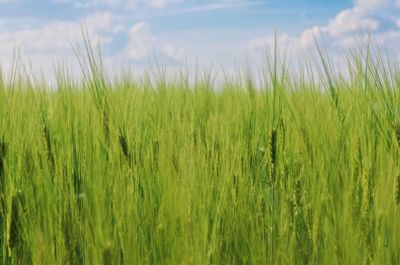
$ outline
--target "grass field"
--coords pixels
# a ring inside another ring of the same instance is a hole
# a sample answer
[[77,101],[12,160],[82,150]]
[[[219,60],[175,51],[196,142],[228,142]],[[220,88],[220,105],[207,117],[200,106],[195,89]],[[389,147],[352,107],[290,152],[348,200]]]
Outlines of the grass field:
[[207,77],[190,84],[184,77],[167,81],[161,75],[151,81],[136,82],[125,77],[111,82],[104,78],[100,63],[90,51],[83,67],[84,80],[76,83],[66,74],[58,74],[58,90],[52,90],[16,71],[8,82],[0,80],[0,264],[332,264],[400,264],[400,78],[399,71],[376,52],[362,49],[349,55],[347,76],[337,75],[330,67],[329,59],[321,52],[322,63],[314,65],[314,71],[305,66],[299,74],[290,74],[274,55],[268,57],[265,83],[255,86],[251,79],[229,80],[218,90]]

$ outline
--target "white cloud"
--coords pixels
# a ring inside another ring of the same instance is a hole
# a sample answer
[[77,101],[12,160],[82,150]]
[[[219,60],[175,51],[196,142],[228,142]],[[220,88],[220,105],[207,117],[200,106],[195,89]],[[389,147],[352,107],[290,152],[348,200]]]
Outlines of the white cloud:
[[[270,35],[268,36],[258,37],[253,39],[248,43],[247,48],[251,50],[263,50],[266,48],[274,48],[275,42],[275,35]],[[298,39],[294,36],[292,36],[288,34],[283,34],[278,36],[279,47],[283,49],[289,49],[294,46],[292,45],[297,42]]]
[[356,2],[356,6],[357,6],[364,9],[372,11],[374,10],[383,8],[389,5],[391,1],[392,0],[357,0]]
[[304,30],[298,35],[282,34],[278,34],[275,38],[275,35],[271,35],[260,37],[255,38],[249,41],[247,48],[250,50],[256,50],[273,49],[275,44],[275,39],[277,36],[278,45],[281,50],[286,50],[292,53],[297,54],[301,52],[310,52],[310,48],[312,48],[316,40],[317,40],[324,34],[328,33],[328,28],[326,27],[313,26],[313,27]]
[[166,43],[158,38],[153,34],[150,26],[145,21],[141,21],[131,26],[127,33],[129,37],[128,43],[122,53],[126,54],[130,59],[135,60],[143,60],[153,53],[155,54],[160,53],[167,58],[179,61],[183,60],[185,51],[181,48],[176,45],[170,43]]
[[109,30],[112,24],[112,15],[109,13],[97,13],[92,16],[78,22],[67,22],[61,21],[37,28],[17,30],[15,31],[4,31],[0,32],[0,36],[1,50],[11,50],[16,47],[23,50],[34,51],[41,51],[45,52],[49,50],[62,49],[71,49],[71,45],[75,44],[82,40],[82,27],[86,28],[90,38],[96,40],[100,39],[103,43],[107,43],[111,40],[101,35],[102,32]]
[[297,63],[299,59],[304,59],[304,55],[312,55],[316,52],[314,44],[320,39],[320,37],[328,33],[328,27],[323,27],[315,26],[308,29],[303,30],[300,34],[294,35],[287,34],[269,35],[255,38],[249,41],[247,48],[249,53],[257,60],[258,56],[253,53],[256,51],[261,52],[269,51],[273,51],[276,42],[277,42],[278,54],[281,59],[284,56],[288,56],[287,58],[293,62]]
[[[299,59],[304,54],[311,55],[316,52],[313,48],[315,40],[324,40],[324,44],[331,54],[338,54],[339,50],[351,48],[358,45],[363,36],[359,34],[363,32],[373,32],[374,38],[379,46],[384,47],[394,56],[400,54],[400,45],[398,41],[400,38],[400,19],[397,18],[392,21],[397,28],[384,30],[380,27],[381,19],[389,8],[393,8],[395,0],[356,0],[354,6],[339,12],[323,26],[314,26],[304,30],[298,34],[281,34],[278,39],[280,46],[289,51],[293,59]],[[268,48],[273,48],[275,37],[271,33],[270,35],[257,37],[249,41],[248,48],[253,51]],[[400,8],[400,0],[396,0],[396,1]]]
[[104,6],[108,8],[118,9],[122,9],[126,8],[133,9],[143,7],[148,7],[152,8],[159,9],[165,8],[172,5],[184,2],[184,0],[127,0],[123,1],[117,0],[52,0],[60,3],[68,3],[72,4],[75,8],[87,8],[97,6]]
[[99,39],[102,45],[110,42],[111,38],[103,34],[112,31],[113,17],[111,13],[97,13],[79,21],[68,22],[64,21],[57,21],[44,26],[11,31],[6,31],[0,28],[0,62],[3,70],[8,74],[15,50],[16,48],[27,66],[31,65],[34,72],[43,72],[50,80],[54,71],[53,64],[61,60],[73,65],[74,72],[80,72],[74,55],[72,46],[82,42],[82,26],[86,27],[89,39],[96,43]]
[[118,24],[114,26],[113,25],[112,32],[114,33],[118,33],[122,32],[126,30],[126,26],[122,24]]
[[[117,10],[120,9],[127,9],[131,10],[145,8],[160,10],[164,9],[187,2],[187,0],[128,0],[124,1],[116,0],[51,0],[60,3],[68,3],[72,5],[76,8],[87,8],[104,7]],[[248,0],[219,0],[217,1],[211,1],[207,3],[203,3],[202,1],[198,1],[198,4],[189,7],[181,6],[178,8],[173,8],[160,14],[151,16],[160,16],[180,14],[191,13],[237,8],[265,5],[265,1],[259,0],[250,1]]]
[[302,31],[299,38],[299,45],[303,48],[308,48],[314,44],[315,40],[318,40],[321,36],[321,35],[327,31],[327,28],[325,27],[313,26],[313,27]]
[[158,8],[164,8],[171,5],[184,2],[182,1],[184,0],[151,0],[147,2],[149,2],[151,7]]
[[379,28],[379,20],[368,17],[368,15],[363,9],[356,7],[350,9],[346,9],[338,13],[335,18],[330,21],[328,25],[329,32],[332,36],[337,37],[347,33],[351,33],[358,30],[363,30],[374,31]]
[[210,11],[228,9],[238,8],[259,6],[263,4],[265,4],[265,2],[261,1],[256,1],[236,0],[223,0],[225,1],[220,1],[218,2],[205,4],[178,10],[174,13],[182,14],[187,13],[193,13]]
[[399,46],[398,41],[400,38],[400,31],[398,30],[388,30],[390,31],[383,32],[376,35],[375,38],[376,40],[379,44],[387,46],[387,45],[391,46],[395,45]]
[[[153,55],[161,55],[175,62],[184,62],[188,51],[190,55],[189,59],[197,56],[204,64],[231,66],[246,57],[247,53],[258,54],[267,47],[273,48],[275,40],[274,34],[257,36],[259,29],[236,29],[234,33],[219,29],[212,30],[218,33],[208,35],[198,30],[163,32],[158,35],[145,20],[160,16],[174,16],[178,14],[185,14],[247,7],[265,5],[265,1],[251,0],[220,0],[204,2],[198,1],[193,1],[194,5],[180,5],[187,0],[51,0],[77,7],[93,7],[93,10],[111,10],[114,14],[106,12],[97,14],[78,21],[58,21],[39,27],[28,27],[24,29],[13,31],[4,31],[12,23],[8,20],[3,26],[0,19],[0,58],[4,60],[8,55],[12,55],[12,50],[16,46],[21,48],[23,58],[33,58],[43,64],[48,64],[66,54],[71,54],[71,44],[82,42],[81,25],[86,25],[91,40],[100,39],[102,45],[113,56],[109,58],[113,63],[133,63],[142,66]],[[358,30],[365,31],[370,30],[375,33],[380,44],[397,43],[400,38],[400,19],[396,17],[392,18],[392,29],[384,33],[380,33],[390,21],[381,22],[382,14],[380,10],[389,7],[394,8],[396,3],[400,8],[400,0],[353,0],[355,6],[340,11],[329,19],[327,23],[310,27],[294,34],[279,34],[279,49],[288,51],[292,57],[315,53],[314,44],[315,39],[324,39],[328,49],[346,48],[354,45],[357,38]],[[138,19],[144,20],[132,25],[128,24]],[[126,41],[125,46],[121,48],[119,41]],[[177,8],[167,8],[177,4]],[[158,9],[155,13],[148,9]],[[125,16],[129,11],[133,16]],[[120,17],[115,15],[122,10]],[[2,2],[14,0],[0,0]],[[397,49],[395,44],[390,45]]]
[[150,26],[146,22],[142,21],[133,25],[128,31],[129,40],[125,50],[129,58],[133,60],[140,60],[146,58],[152,49],[153,49],[156,42],[156,38],[152,34]]
[[168,58],[170,58],[176,61],[183,61],[185,56],[185,50],[182,48],[180,48],[175,45],[171,44],[166,44],[168,45],[164,45],[161,49],[162,54]]

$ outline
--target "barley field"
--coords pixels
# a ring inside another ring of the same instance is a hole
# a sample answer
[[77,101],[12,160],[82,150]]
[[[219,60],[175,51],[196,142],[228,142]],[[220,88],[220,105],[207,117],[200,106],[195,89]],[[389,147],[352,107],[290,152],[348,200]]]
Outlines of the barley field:
[[58,71],[56,77],[57,89],[52,89],[18,69],[0,81],[0,264],[318,264],[400,264],[400,75],[397,66],[379,52],[365,47],[346,55],[346,69],[339,74],[321,48],[319,63],[305,63],[298,73],[291,72],[275,52],[267,57],[263,83],[239,74],[236,78],[226,79],[218,89],[208,75],[191,82],[184,75],[174,79],[166,79],[162,74],[140,80],[132,80],[126,74],[110,80],[104,72],[100,60],[89,50],[82,62],[83,80],[76,81],[64,71]]

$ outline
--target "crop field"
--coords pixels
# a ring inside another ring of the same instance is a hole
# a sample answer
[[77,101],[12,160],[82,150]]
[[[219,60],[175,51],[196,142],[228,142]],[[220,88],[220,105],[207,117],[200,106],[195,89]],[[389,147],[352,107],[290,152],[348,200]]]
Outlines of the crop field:
[[218,89],[209,74],[192,82],[183,75],[172,80],[161,74],[135,81],[124,75],[113,79],[107,78],[100,61],[90,50],[82,65],[83,80],[76,81],[65,72],[59,71],[56,79],[57,89],[50,89],[42,82],[18,70],[0,81],[0,264],[318,264],[400,264],[400,77],[398,68],[377,51],[364,48],[347,55],[346,71],[336,72],[328,56],[321,50],[319,63],[307,64],[296,73],[289,71],[276,52],[267,58],[264,82],[257,82],[238,73],[237,78],[226,79]]

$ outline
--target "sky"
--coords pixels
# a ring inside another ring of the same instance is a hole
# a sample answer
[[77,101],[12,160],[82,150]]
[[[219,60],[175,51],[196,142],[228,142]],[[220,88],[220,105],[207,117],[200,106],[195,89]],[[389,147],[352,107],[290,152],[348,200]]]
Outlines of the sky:
[[329,50],[336,51],[346,50],[355,45],[360,31],[372,32],[376,42],[396,58],[400,52],[400,0],[281,0],[277,1],[261,0],[124,0],[0,0],[0,63],[5,72],[9,71],[13,56],[17,50],[25,63],[34,68],[41,68],[48,72],[61,60],[73,65],[77,63],[75,52],[82,43],[82,28],[86,29],[92,42],[101,48],[104,63],[121,68],[128,67],[134,71],[140,72],[149,66],[151,61],[160,60],[170,69],[201,67],[212,69],[233,69],[238,65],[260,61],[266,49],[273,47],[275,36],[278,36],[279,46],[288,50],[293,57],[315,52],[315,38],[323,39]]

